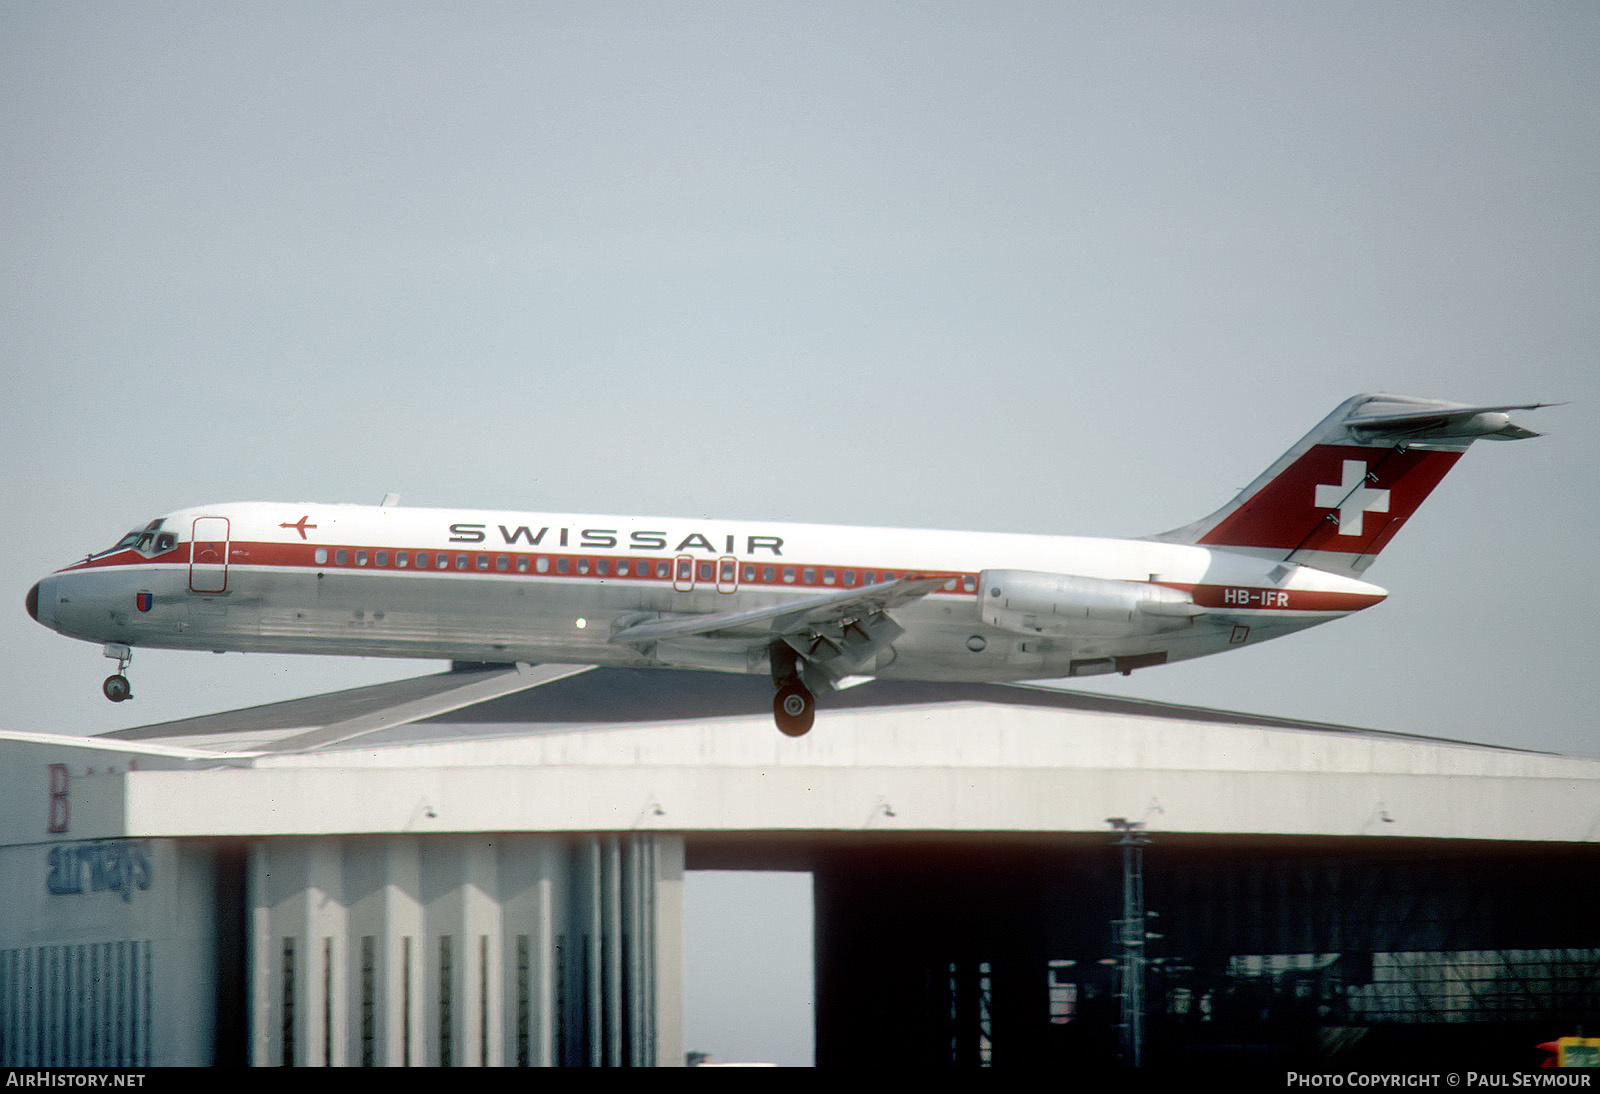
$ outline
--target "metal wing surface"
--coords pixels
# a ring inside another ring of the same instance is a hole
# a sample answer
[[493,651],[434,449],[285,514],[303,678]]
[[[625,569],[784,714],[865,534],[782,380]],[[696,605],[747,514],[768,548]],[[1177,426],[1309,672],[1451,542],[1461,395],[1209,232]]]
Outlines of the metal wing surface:
[[923,597],[953,580],[948,576],[910,577],[857,589],[816,595],[765,607],[736,611],[668,617],[640,622],[621,629],[609,639],[612,643],[623,644],[698,636],[718,636],[774,639],[805,633],[821,626],[837,625],[892,609]]

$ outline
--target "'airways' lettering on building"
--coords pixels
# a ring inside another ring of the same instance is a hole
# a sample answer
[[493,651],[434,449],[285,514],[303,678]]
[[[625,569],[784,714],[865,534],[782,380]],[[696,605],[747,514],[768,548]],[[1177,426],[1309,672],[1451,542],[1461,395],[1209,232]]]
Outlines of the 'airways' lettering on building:
[[[744,556],[768,551],[774,556],[782,556],[783,538],[778,536],[723,534],[720,545],[707,535],[696,532],[685,535],[673,545],[673,536],[665,531],[634,531],[628,534],[625,550],[675,553],[698,551],[711,555],[740,553],[738,549],[742,544]],[[501,543],[507,546],[523,544],[532,547],[608,550],[622,547],[621,533],[614,529],[582,529],[518,526],[495,525]],[[454,523],[449,526],[450,542],[480,544],[490,541],[489,525],[476,523]]]
[[107,891],[120,893],[124,901],[131,901],[133,889],[147,890],[151,884],[152,870],[147,853],[147,841],[118,839],[59,845],[51,849],[48,857],[50,868],[46,883],[48,892],[55,895],[65,895]]

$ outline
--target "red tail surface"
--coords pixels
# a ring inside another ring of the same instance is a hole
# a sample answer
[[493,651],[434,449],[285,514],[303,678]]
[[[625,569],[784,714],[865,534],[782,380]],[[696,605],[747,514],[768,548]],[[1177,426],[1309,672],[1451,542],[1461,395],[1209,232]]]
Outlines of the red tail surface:
[[1516,440],[1538,435],[1511,423],[1505,411],[1546,405],[1479,407],[1403,396],[1361,395],[1346,401],[1232,502],[1206,519],[1154,538],[1237,550],[1350,575],[1361,574],[1396,534],[1475,439]]

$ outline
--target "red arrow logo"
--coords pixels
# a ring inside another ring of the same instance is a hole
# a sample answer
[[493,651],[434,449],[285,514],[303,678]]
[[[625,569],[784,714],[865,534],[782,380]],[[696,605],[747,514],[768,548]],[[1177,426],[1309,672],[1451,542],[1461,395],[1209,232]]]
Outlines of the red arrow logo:
[[307,528],[316,528],[319,526],[308,522],[310,517],[307,515],[301,517],[299,521],[295,523],[284,522],[279,525],[280,528],[293,529],[297,531],[303,540],[307,539],[306,532]]

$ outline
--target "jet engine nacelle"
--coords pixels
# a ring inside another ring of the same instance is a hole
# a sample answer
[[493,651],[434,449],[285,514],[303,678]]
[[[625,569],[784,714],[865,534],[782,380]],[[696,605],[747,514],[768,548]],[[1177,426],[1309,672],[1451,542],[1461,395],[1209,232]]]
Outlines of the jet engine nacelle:
[[1054,573],[1014,570],[984,570],[979,577],[979,612],[984,623],[1012,632],[1032,635],[1117,637],[1150,634],[1190,627],[1193,618],[1204,613],[1188,593],[1145,582],[1123,581]]

